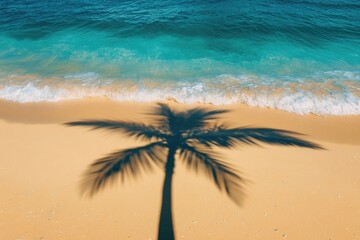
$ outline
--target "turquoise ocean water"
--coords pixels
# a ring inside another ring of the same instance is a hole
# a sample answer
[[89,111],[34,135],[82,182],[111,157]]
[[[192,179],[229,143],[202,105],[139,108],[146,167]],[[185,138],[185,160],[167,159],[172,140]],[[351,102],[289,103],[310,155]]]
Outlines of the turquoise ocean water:
[[106,96],[114,100],[155,101],[167,99],[175,99],[180,102],[199,102],[219,104],[244,103],[253,106],[260,106],[280,109],[301,114],[339,115],[360,114],[360,1],[348,0],[294,0],[192,1],[188,0],[170,1],[163,0],[147,1],[83,0],[0,0],[0,99],[22,102],[56,101],[97,96]]

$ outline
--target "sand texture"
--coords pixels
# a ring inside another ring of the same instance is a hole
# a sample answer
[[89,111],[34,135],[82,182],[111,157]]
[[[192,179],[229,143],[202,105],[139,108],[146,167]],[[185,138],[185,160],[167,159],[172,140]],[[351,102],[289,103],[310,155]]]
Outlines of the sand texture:
[[[318,150],[264,145],[258,146],[241,146],[235,150],[220,150],[223,159],[236,165],[248,182],[245,189],[244,206],[238,207],[224,194],[218,191],[213,183],[203,176],[187,170],[181,162],[176,163],[173,187],[173,209],[176,239],[234,239],[262,239],[335,240],[360,239],[360,116],[338,117],[329,117],[310,115],[304,116],[273,110],[234,105],[222,107],[234,111],[224,115],[224,120],[234,126],[256,126],[286,129],[306,134],[305,139],[318,143],[327,150]],[[150,111],[154,104],[116,103],[103,99],[84,100],[58,103],[40,103],[24,104],[0,102],[0,240],[30,240],[128,239],[156,240],[161,200],[161,191],[164,175],[162,169],[143,175],[137,180],[132,179],[108,188],[91,198],[79,197],[79,181],[84,170],[95,160],[115,150],[143,144],[117,134],[108,133],[104,131],[94,131],[84,128],[63,126],[64,122],[86,119],[119,119],[148,122],[142,113]],[[175,103],[171,103],[174,107],[185,108]]]

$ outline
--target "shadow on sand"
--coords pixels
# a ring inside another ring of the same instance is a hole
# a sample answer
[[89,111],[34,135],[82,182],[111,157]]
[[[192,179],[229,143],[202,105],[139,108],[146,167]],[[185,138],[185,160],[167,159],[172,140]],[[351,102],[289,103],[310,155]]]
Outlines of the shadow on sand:
[[300,134],[290,131],[268,128],[252,128],[248,127],[230,128],[224,123],[216,122],[220,115],[229,111],[225,110],[210,110],[203,108],[195,108],[185,111],[175,111],[165,104],[160,103],[149,113],[154,119],[153,125],[146,125],[141,123],[120,121],[100,120],[79,121],[66,123],[67,126],[82,126],[119,132],[126,136],[150,142],[148,145],[116,151],[103,158],[97,160],[89,166],[84,175],[81,187],[82,194],[91,196],[119,178],[123,179],[130,176],[136,177],[144,170],[149,170],[156,166],[163,168],[165,172],[165,176],[162,195],[162,202],[158,232],[158,240],[170,240],[175,239],[172,215],[172,178],[176,161],[182,161],[189,169],[207,176],[216,186],[219,190],[226,193],[236,204],[241,205],[244,196],[243,191],[244,180],[232,165],[222,160],[220,155],[213,151],[213,147],[234,148],[239,144],[256,145],[263,143],[286,146],[295,146],[316,149],[324,149],[315,143],[300,139]]

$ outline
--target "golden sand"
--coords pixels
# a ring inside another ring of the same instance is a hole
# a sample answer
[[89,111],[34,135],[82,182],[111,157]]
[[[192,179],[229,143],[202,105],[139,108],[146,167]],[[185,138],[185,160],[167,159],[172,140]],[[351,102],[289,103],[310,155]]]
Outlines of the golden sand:
[[[326,150],[315,150],[292,147],[277,147],[266,145],[259,147],[242,146],[237,150],[222,150],[223,158],[236,165],[249,182],[246,187],[246,197],[243,207],[237,206],[204,177],[187,171],[181,163],[177,163],[174,178],[174,222],[177,239],[247,239],[288,239],[311,240],[330,239],[335,240],[360,239],[360,116],[340,117],[302,116],[274,110],[255,108],[239,105],[221,107],[234,111],[224,115],[224,120],[235,126],[248,125],[286,129],[306,134],[306,139],[322,145]],[[58,103],[38,103],[24,104],[0,102],[0,240],[31,239],[69,240],[90,239],[94,240],[105,239],[156,239],[159,216],[163,175],[160,169],[135,181],[131,180],[104,190],[90,199],[80,197],[78,185],[81,174],[92,161],[118,149],[141,144],[115,134],[109,134],[103,131],[90,131],[84,128],[73,128],[62,126],[64,122],[85,119],[113,119],[145,121],[143,113],[148,111],[155,104],[115,103],[102,98]],[[184,107],[172,102],[173,107]]]

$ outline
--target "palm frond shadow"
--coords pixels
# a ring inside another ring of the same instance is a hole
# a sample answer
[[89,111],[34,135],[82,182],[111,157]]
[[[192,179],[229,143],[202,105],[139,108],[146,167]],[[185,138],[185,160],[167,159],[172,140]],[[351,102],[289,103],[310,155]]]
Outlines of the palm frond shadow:
[[258,146],[262,143],[284,146],[293,146],[320,150],[324,148],[317,144],[303,139],[299,133],[280,129],[268,128],[244,127],[231,128],[225,123],[217,121],[220,115],[229,112],[225,110],[210,110],[199,107],[184,111],[175,111],[165,104],[159,103],[149,114],[153,121],[152,125],[141,123],[126,121],[100,120],[87,120],[64,123],[68,126],[76,126],[89,127],[93,129],[102,129],[140,140],[150,142],[143,146],[117,151],[97,160],[89,166],[84,175],[81,186],[81,192],[86,195],[91,196],[113,183],[119,178],[123,181],[128,178],[136,178],[143,172],[151,172],[156,165],[165,171],[158,239],[175,239],[172,218],[171,196],[172,188],[172,179],[175,162],[180,161],[190,170],[208,177],[220,191],[226,193],[236,204],[241,205],[244,195],[244,188],[245,180],[233,165],[221,159],[220,154],[215,151],[214,147],[232,149],[240,145],[253,145]]

